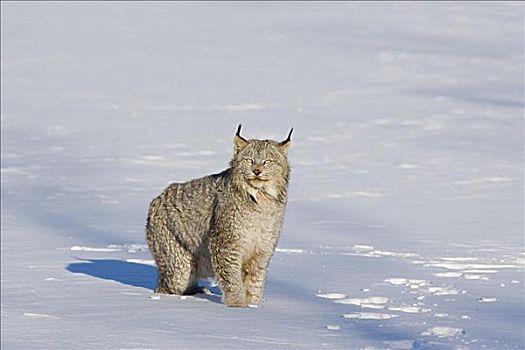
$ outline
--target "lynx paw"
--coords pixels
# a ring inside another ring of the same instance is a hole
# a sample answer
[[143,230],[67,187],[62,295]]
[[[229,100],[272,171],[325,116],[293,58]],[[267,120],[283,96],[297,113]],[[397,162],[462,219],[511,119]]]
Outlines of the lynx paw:
[[244,296],[228,297],[227,296],[224,298],[224,302],[227,306],[232,307],[246,307],[249,305],[248,304],[245,297]]
[[231,301],[231,300],[229,301],[225,301],[225,304],[229,307],[248,307],[248,303],[247,305],[246,301],[236,300]]
[[256,296],[248,295],[246,299],[246,303],[248,306],[259,305],[261,301],[261,298]]

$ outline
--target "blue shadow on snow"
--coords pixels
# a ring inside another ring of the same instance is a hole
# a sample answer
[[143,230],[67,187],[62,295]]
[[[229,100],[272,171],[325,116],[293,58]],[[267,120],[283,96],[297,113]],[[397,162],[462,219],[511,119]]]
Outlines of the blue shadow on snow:
[[83,262],[72,263],[68,265],[67,270],[74,273],[81,273],[102,279],[115,281],[127,285],[154,290],[156,285],[157,272],[157,268],[153,266],[143,264],[128,262],[120,260],[87,259]]
[[[112,259],[83,259],[83,262],[72,263],[68,265],[66,269],[73,273],[80,273],[102,279],[114,281],[127,285],[135,287],[139,287],[154,290],[156,286],[157,270],[155,266]],[[196,296],[216,302],[220,302],[221,291],[218,287],[207,280],[199,280],[199,286],[207,289],[213,294],[209,295],[199,293]]]

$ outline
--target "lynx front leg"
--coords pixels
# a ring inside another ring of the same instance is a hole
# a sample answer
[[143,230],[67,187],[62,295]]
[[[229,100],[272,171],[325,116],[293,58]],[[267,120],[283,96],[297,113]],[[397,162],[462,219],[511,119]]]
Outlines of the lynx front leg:
[[246,301],[248,305],[255,305],[259,304],[262,300],[263,292],[264,288],[267,269],[271,256],[259,255],[255,255],[244,264],[243,269],[245,273],[244,282],[247,297]]
[[233,255],[231,251],[226,249],[217,249],[213,255],[212,261],[215,272],[216,279],[223,293],[224,302],[227,306],[234,307],[247,307],[245,289],[243,279],[240,259],[237,256]]

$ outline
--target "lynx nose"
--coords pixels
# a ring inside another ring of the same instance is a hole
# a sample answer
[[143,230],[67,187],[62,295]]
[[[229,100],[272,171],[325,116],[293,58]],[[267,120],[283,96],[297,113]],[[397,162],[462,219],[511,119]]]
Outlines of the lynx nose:
[[253,169],[252,172],[257,176],[261,174],[262,172],[261,170],[256,168],[257,169]]

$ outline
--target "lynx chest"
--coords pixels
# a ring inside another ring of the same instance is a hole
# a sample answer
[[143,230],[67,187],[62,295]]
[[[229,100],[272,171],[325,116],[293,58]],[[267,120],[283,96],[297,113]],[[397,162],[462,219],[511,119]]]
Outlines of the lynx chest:
[[238,234],[241,242],[241,254],[247,258],[251,256],[261,254],[265,255],[272,254],[278,240],[282,226],[283,218],[283,211],[275,205],[268,203],[260,203],[252,210],[248,210],[242,213],[242,225],[239,225],[239,230]]

